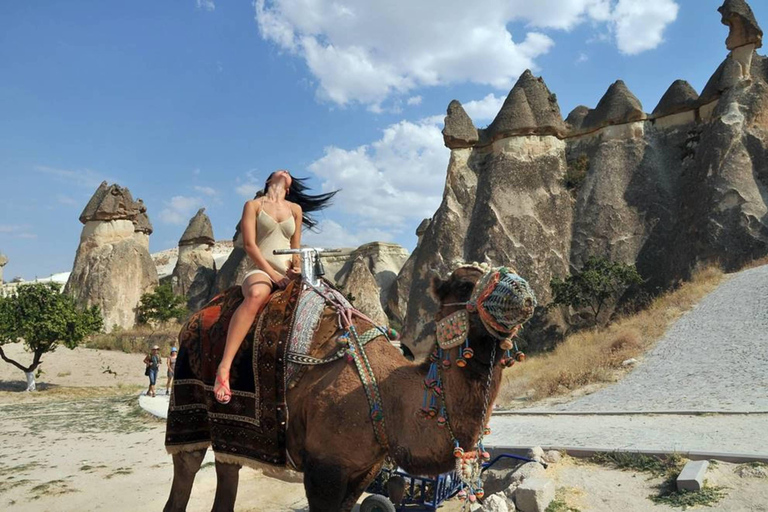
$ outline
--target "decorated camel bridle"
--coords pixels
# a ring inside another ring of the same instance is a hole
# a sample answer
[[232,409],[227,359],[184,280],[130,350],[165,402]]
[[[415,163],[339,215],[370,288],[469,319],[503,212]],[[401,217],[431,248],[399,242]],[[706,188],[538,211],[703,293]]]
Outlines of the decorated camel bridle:
[[[422,412],[425,419],[436,419],[438,427],[447,429],[454,447],[453,453],[456,458],[456,471],[463,484],[457,496],[472,503],[484,495],[480,477],[482,462],[491,458],[483,445],[483,438],[491,432],[487,424],[490,407],[490,393],[495,364],[497,346],[506,352],[500,361],[503,367],[510,367],[526,357],[517,348],[514,338],[520,325],[531,317],[536,306],[536,299],[528,283],[507,267],[492,268],[474,264],[464,265],[458,268],[474,268],[485,272],[474,287],[470,300],[463,302],[442,304],[443,307],[463,307],[458,310],[436,320],[436,345],[429,357],[431,364],[426,378]],[[443,371],[451,366],[451,352],[459,346],[456,367],[465,368],[474,355],[468,339],[470,313],[477,313],[485,328],[499,343],[492,346],[488,367],[488,376],[485,384],[483,413],[481,423],[484,427],[473,450],[464,451],[455,435],[446,402]],[[326,291],[311,285],[313,290],[321,295],[338,312],[339,326],[344,332],[337,340],[341,347],[337,353],[326,359],[316,359],[304,356],[292,362],[307,365],[326,364],[345,356],[356,368],[369,404],[371,418],[376,439],[387,453],[390,448],[386,433],[382,399],[378,384],[364,348],[366,344],[380,336],[393,340],[398,333],[381,327],[374,327],[362,334],[358,333],[352,320],[354,315],[370,321],[367,317]]]
[[[447,429],[454,447],[453,453],[456,459],[456,472],[462,483],[458,495],[459,499],[473,502],[484,496],[481,478],[482,462],[490,459],[490,455],[483,446],[483,438],[491,433],[487,422],[490,409],[490,397],[497,347],[506,351],[500,362],[504,368],[511,367],[517,361],[523,361],[525,357],[517,348],[514,338],[521,324],[530,318],[536,305],[536,299],[528,283],[514,272],[504,267],[489,269],[484,267],[485,273],[476,284],[469,301],[443,304],[443,307],[463,307],[461,309],[436,320],[436,345],[430,356],[430,367],[426,378],[422,412],[425,419],[436,419],[438,427]],[[454,348],[459,348],[455,365],[463,369],[474,356],[468,337],[470,313],[477,313],[484,327],[500,343],[492,345],[484,394],[484,402],[481,423],[484,427],[473,450],[463,450],[454,432],[446,402],[443,371],[451,366],[451,353]],[[473,265],[465,267],[479,268]]]

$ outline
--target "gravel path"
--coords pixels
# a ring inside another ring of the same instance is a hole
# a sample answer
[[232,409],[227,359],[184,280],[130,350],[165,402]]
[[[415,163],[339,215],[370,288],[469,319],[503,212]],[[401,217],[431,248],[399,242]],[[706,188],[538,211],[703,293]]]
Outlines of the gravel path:
[[607,450],[656,450],[668,452],[705,452],[768,455],[768,414],[744,415],[713,415],[701,416],[644,414],[621,416],[598,416],[592,415],[566,416],[538,415],[534,416],[518,415],[493,415],[491,422],[492,433],[487,439],[487,446],[550,446],[584,448],[601,448]]
[[634,371],[618,383],[568,403],[544,408],[532,408],[527,410],[598,411],[705,411],[712,410],[731,411],[768,412],[768,265],[737,273],[726,281],[674,324],[663,338]]
[[[768,455],[768,315],[768,265],[735,274],[674,324],[656,346],[635,369],[620,382],[564,404],[528,408],[524,412],[545,412],[568,411],[573,415],[520,414],[495,415],[490,422],[493,432],[486,442],[492,446],[532,446],[541,445],[591,448],[721,452]],[[704,415],[661,415],[652,413],[662,411],[722,411],[726,414]],[[597,415],[588,413],[601,412],[619,413],[637,411],[642,414],[618,415]],[[767,413],[763,414],[729,414],[737,411]]]

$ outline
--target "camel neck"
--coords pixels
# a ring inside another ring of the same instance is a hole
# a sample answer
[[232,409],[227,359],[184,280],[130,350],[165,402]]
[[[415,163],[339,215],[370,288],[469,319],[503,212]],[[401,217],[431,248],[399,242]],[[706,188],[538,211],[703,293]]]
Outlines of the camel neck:
[[[428,372],[428,364],[402,366],[396,369],[381,383],[385,414],[387,418],[387,433],[390,440],[390,454],[401,467],[415,474],[438,474],[453,469],[455,462],[453,454],[453,442],[448,428],[438,426],[436,419],[426,419],[421,410],[423,402],[424,382]],[[482,422],[484,410],[487,374],[453,366],[443,371],[443,388],[451,425],[455,436],[465,450],[473,449],[484,426]],[[496,365],[491,381],[489,403],[489,409],[498,392],[501,376],[501,367]],[[491,416],[489,411],[485,421]]]

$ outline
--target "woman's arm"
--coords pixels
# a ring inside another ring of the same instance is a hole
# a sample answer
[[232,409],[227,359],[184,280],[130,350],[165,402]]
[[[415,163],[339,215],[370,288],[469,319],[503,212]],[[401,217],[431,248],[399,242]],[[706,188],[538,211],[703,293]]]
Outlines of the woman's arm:
[[[294,203],[292,210],[295,222],[295,229],[290,241],[290,247],[293,249],[297,249],[301,247],[301,232],[303,216],[303,213],[300,205]],[[292,256],[292,266],[296,272],[300,272],[301,266],[301,257],[298,253]]]
[[260,208],[260,204],[255,201],[249,201],[245,203],[240,224],[241,231],[243,238],[244,249],[250,258],[256,265],[260,269],[266,272],[273,281],[277,282],[281,280],[282,276],[274,270],[264,257],[256,242],[256,217]]
[[146,355],[144,359],[144,361],[145,365],[149,365],[151,361],[150,356],[148,355]]

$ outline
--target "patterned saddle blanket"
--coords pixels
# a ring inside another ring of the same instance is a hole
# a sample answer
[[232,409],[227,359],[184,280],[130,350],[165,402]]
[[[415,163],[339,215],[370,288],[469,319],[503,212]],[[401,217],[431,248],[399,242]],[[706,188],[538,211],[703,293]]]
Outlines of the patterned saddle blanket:
[[[339,349],[336,339],[341,334],[336,312],[321,295],[310,289],[304,289],[299,281],[292,281],[285,290],[275,292],[252,326],[235,357],[230,373],[231,401],[225,405],[218,403],[212,394],[216,371],[222,356],[230,320],[243,298],[239,287],[230,288],[210,301],[205,307],[193,315],[182,328],[179,337],[179,349],[166,429],[166,448],[171,452],[211,445],[214,451],[245,464],[254,461],[285,465],[286,390],[297,383],[308,367],[298,362],[315,361],[338,357]],[[324,293],[350,308],[345,297],[326,283]]]

